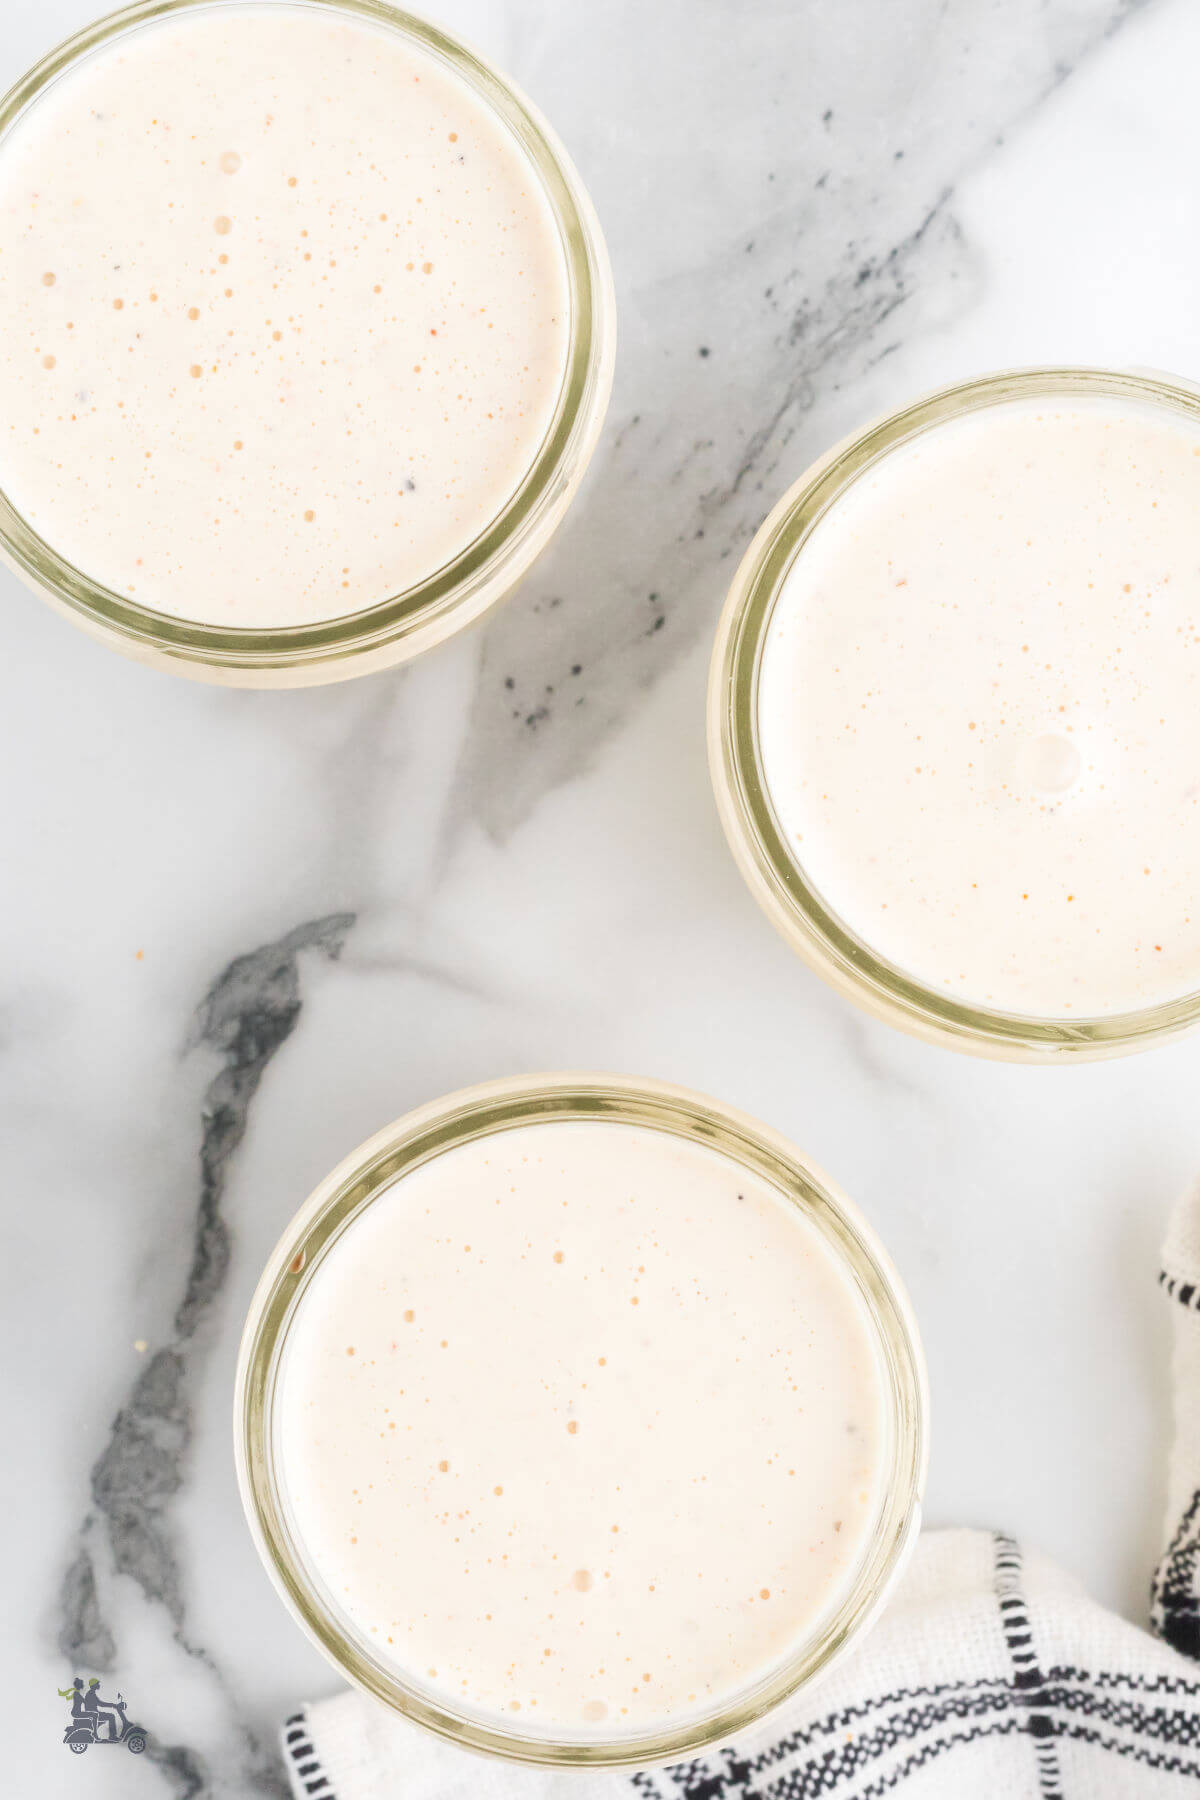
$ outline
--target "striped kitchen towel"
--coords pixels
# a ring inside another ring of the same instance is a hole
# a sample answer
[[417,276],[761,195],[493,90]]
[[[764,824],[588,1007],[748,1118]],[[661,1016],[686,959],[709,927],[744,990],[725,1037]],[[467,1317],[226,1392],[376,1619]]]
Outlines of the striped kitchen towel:
[[1098,1607],[1065,1573],[1001,1533],[946,1529],[924,1533],[897,1591],[867,1639],[821,1681],[794,1697],[744,1740],[667,1767],[635,1772],[540,1771],[485,1761],[430,1736],[355,1692],[308,1705],[286,1722],[282,1743],[296,1800],[826,1800],[966,1800],[1177,1800],[1200,1789],[1200,1552],[1200,1192],[1199,1188],[1182,1202],[1171,1219],[1160,1281],[1174,1318],[1175,1438],[1170,1462],[1166,1544],[1152,1587],[1152,1630],[1144,1630]]

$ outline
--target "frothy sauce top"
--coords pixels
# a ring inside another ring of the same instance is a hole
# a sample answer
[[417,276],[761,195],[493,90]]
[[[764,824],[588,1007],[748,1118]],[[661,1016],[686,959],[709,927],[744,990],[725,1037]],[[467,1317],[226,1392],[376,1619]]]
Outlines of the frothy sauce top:
[[1085,397],[1000,403],[947,424],[888,454],[850,487],[813,530],[783,584],[764,642],[758,717],[764,775],[784,836],[797,862],[833,911],[879,955],[947,995],[1024,1015],[1060,1019],[1118,1014],[1186,995],[1200,986],[1200,426],[1153,403]]
[[526,1731],[612,1734],[702,1712],[778,1664],[847,1590],[879,1503],[883,1391],[875,1336],[849,1277],[813,1224],[769,1187],[717,1153],[669,1135],[611,1121],[527,1124],[442,1154],[375,1200],[316,1270],[288,1340],[279,1393],[282,1478],[306,1552],[334,1600],[384,1660],[449,1704]]
[[306,624],[370,607],[410,588],[453,559],[500,513],[529,470],[554,414],[566,364],[569,308],[565,261],[545,191],[517,141],[465,81],[418,45],[361,19],[281,4],[203,10],[149,25],[92,55],[43,94],[0,147],[0,486],[38,534],[86,575],[144,607],[190,620],[243,628]]

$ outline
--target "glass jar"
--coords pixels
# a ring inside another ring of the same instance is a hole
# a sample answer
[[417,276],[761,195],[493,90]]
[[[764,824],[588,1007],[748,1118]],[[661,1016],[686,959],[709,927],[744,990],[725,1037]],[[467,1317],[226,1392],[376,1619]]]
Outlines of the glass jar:
[[[200,680],[241,687],[293,687],[331,682],[389,667],[432,647],[476,619],[517,585],[552,536],[582,479],[600,432],[611,387],[615,346],[615,303],[607,255],[592,205],[560,142],[538,112],[500,73],[440,28],[378,0],[286,0],[287,6],[349,14],[395,33],[443,63],[475,93],[517,143],[542,186],[559,235],[567,276],[570,315],[565,369],[552,420],[522,483],[495,519],[444,566],[414,587],[360,612],[301,626],[242,629],[193,622],[141,607],[89,578],[54,551],[0,492],[0,556],[36,593],[92,635],[134,659]],[[93,53],[172,15],[218,7],[223,0],[142,0],[90,25],[51,52],[0,101],[0,156],[8,135],[50,85]],[[274,0],[237,0],[238,6],[268,6]]]
[[[247,1517],[268,1574],[302,1628],[345,1677],[374,1698],[440,1735],[472,1749],[531,1765],[636,1765],[681,1756],[740,1731],[830,1665],[873,1617],[896,1578],[917,1531],[927,1455],[927,1392],[923,1358],[910,1308],[886,1255],[853,1205],[779,1134],[702,1096],[662,1083],[606,1075],[554,1074],[493,1082],[438,1100],[397,1121],[361,1146],[323,1181],[289,1225],[269,1261],[250,1307],[239,1356],[234,1414],[238,1477]],[[280,1465],[280,1373],[292,1327],[317,1269],[344,1232],[400,1177],[456,1146],[521,1126],[559,1120],[612,1120],[692,1140],[760,1178],[804,1214],[832,1251],[858,1295],[878,1351],[884,1406],[878,1500],[862,1553],[842,1599],[788,1659],[731,1703],[673,1730],[593,1736],[586,1741],[516,1729],[477,1717],[404,1677],[378,1657],[369,1638],[343,1614],[310,1565],[292,1519]]]
[[708,690],[708,736],[710,767],[721,821],[740,871],[763,910],[793,948],[830,984],[875,1016],[928,1041],[970,1053],[1016,1062],[1097,1059],[1138,1050],[1184,1031],[1200,1017],[1200,992],[1134,1012],[1071,1019],[1026,1017],[959,1000],[926,985],[880,955],[825,903],[786,840],[768,790],[760,745],[759,686],[764,648],[776,601],[811,532],[848,489],[893,450],[954,420],[1010,400],[1096,396],[1159,406],[1200,424],[1200,390],[1169,375],[1066,367],[1003,372],[963,382],[926,396],[844,440],[810,468],[781,499],[757,533],[734,579],[717,631]]

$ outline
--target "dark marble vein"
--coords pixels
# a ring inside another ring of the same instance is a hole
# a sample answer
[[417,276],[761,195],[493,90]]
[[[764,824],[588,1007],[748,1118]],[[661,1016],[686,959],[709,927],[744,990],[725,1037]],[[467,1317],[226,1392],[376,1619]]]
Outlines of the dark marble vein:
[[[186,1476],[193,1425],[192,1392],[203,1349],[196,1337],[226,1282],[231,1239],[222,1204],[232,1159],[245,1136],[251,1104],[268,1065],[294,1029],[301,1012],[300,958],[311,951],[337,958],[355,915],[342,913],[311,921],[229,964],[198,1008],[192,1046],[216,1052],[221,1062],[206,1092],[202,1110],[199,1190],[190,1263],[170,1342],[156,1349],[115,1416],[107,1445],[91,1471],[92,1505],[60,1588],[58,1650],[73,1670],[115,1670],[120,1649],[102,1597],[103,1571],[130,1579],[150,1606],[163,1610],[178,1648],[206,1668],[223,1691],[246,1793],[286,1795],[286,1782],[273,1745],[263,1745],[242,1717],[216,1662],[187,1632],[185,1580],[170,1507]],[[163,1744],[152,1735],[146,1755],[157,1762],[176,1800],[194,1800],[213,1791],[206,1756],[192,1747]]]
[[266,946],[232,962],[210,991],[198,1012],[196,1041],[217,1050],[225,1060],[206,1093],[200,1156],[201,1184],[193,1258],[186,1290],[176,1317],[176,1330],[181,1341],[190,1338],[225,1277],[229,1254],[228,1229],[219,1211],[228,1165],[244,1136],[249,1109],[268,1063],[293,1029],[301,1009],[298,956],[301,951],[318,950],[336,958],[354,919],[344,912],[298,927],[275,944]]
[[[704,35],[674,45],[674,87],[628,67],[621,76],[627,114],[660,117],[653,190],[660,214],[701,209],[713,229],[693,265],[657,274],[644,214],[625,202],[620,183],[643,193],[637,134],[597,200],[609,232],[626,324],[614,413],[587,489],[531,580],[487,624],[478,695],[460,763],[459,810],[503,840],[550,789],[586,769],[608,734],[626,721],[641,695],[712,630],[733,564],[770,503],[807,462],[881,402],[855,402],[854,387],[894,349],[972,304],[979,273],[950,211],[955,188],[1137,9],[1142,0],[1087,0],[1070,10],[1024,0],[994,11],[951,0],[879,14],[868,98],[857,56],[829,60],[809,53],[830,31],[826,7],[806,4],[758,21],[717,0]],[[716,71],[709,60],[727,28],[740,53]],[[698,90],[705,93],[707,165],[692,112]],[[694,197],[707,169],[716,198],[709,208]],[[766,97],[773,129],[760,129]]]
[[84,1664],[90,1669],[110,1670],[116,1659],[115,1641],[101,1611],[93,1562],[87,1550],[82,1544],[63,1577],[60,1593],[61,1622],[58,1637],[58,1650],[65,1660]]
[[[611,464],[587,501],[586,554],[557,576],[562,592],[521,594],[491,623],[483,654],[479,697],[463,751],[458,794],[495,837],[502,839],[515,829],[544,792],[584,770],[609,732],[627,717],[637,697],[713,629],[733,565],[777,493],[842,426],[810,429],[804,451],[780,476],[779,467],[820,403],[867,364],[882,327],[904,306],[923,318],[926,291],[936,289],[943,312],[965,280],[967,260],[945,191],[905,237],[874,258],[853,243],[843,247],[838,266],[819,293],[801,295],[776,318],[769,376],[763,383],[753,429],[739,425],[725,434],[721,458],[713,436],[693,438],[670,478],[682,495],[682,516],[667,540],[647,543],[645,560],[629,569],[629,507],[656,507],[663,523],[678,515],[647,471]],[[653,539],[657,520],[643,521],[637,535]],[[697,746],[702,744],[701,708],[697,701]]]

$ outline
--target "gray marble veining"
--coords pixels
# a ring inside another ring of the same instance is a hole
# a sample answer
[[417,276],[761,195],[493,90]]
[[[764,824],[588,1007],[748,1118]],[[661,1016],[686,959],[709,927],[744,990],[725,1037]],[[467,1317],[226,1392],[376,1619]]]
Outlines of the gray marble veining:
[[[229,1165],[244,1137],[250,1108],[271,1059],[295,1029],[301,1014],[301,960],[308,952],[339,957],[355,916],[343,912],[301,924],[276,941],[234,959],[216,980],[197,1011],[193,1040],[217,1053],[221,1063],[204,1096],[199,1156],[199,1197],[193,1222],[192,1257],[170,1341],[155,1349],[114,1418],[107,1444],[91,1471],[91,1504],[62,1582],[57,1647],[65,1663],[106,1673],[118,1667],[120,1650],[97,1570],[133,1581],[147,1606],[163,1608],[177,1646],[206,1669],[228,1706],[236,1764],[248,1792],[283,1795],[287,1791],[274,1741],[263,1742],[241,1713],[215,1655],[189,1633],[185,1577],[177,1553],[170,1508],[187,1477],[192,1435],[191,1389],[204,1348],[195,1341],[226,1279],[230,1256],[230,1230],[222,1209]],[[146,1754],[160,1768],[177,1800],[210,1792],[213,1773],[204,1755],[183,1744],[163,1744],[152,1736]]]
[[[582,503],[521,594],[490,622],[459,791],[490,831],[509,831],[547,789],[579,773],[642,690],[712,629],[729,567],[780,492],[826,444],[862,418],[861,380],[900,344],[969,308],[981,270],[954,217],[954,184],[1119,28],[1134,6],[1120,0],[1074,8],[849,4],[842,6],[741,7],[724,0],[697,10],[664,5],[601,37],[595,91],[621,95],[619,126],[582,118],[578,144],[608,231],[622,303],[620,365],[609,432]],[[646,265],[646,235],[662,226],[679,265],[661,273]],[[569,10],[548,33],[553,54],[574,34]]]

